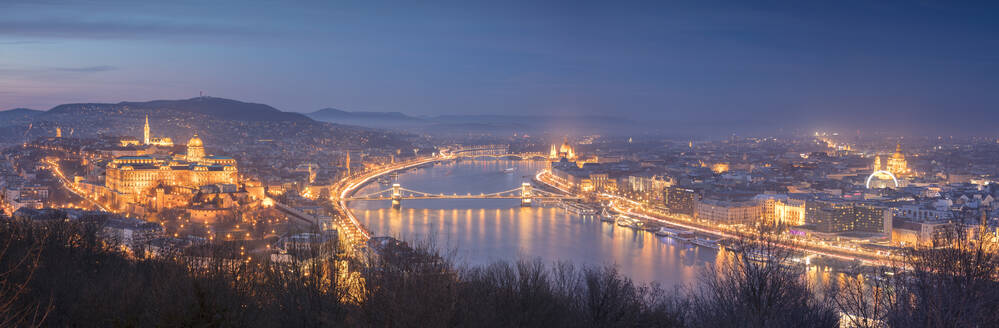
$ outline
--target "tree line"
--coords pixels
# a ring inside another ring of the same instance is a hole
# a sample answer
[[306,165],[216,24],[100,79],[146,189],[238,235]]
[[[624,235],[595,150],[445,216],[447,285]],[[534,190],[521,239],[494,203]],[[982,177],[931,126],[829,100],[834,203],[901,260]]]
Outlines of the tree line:
[[696,284],[672,288],[633,282],[612,267],[593,267],[528,259],[476,267],[462,267],[428,241],[415,244],[389,243],[375,251],[350,255],[330,248],[286,263],[263,259],[247,260],[239,256],[233,245],[211,245],[207,256],[197,257],[169,254],[152,257],[123,253],[120,246],[99,237],[101,226],[92,222],[53,222],[42,224],[4,219],[0,223],[0,327],[52,326],[109,327],[157,326],[170,327],[689,327],[898,327],[999,327],[999,264],[993,244],[980,242],[947,248],[908,251],[897,266],[880,268],[870,275],[849,276],[825,286],[812,286],[805,280],[802,267],[789,264],[790,253],[778,233],[740,240],[730,259],[704,268]]

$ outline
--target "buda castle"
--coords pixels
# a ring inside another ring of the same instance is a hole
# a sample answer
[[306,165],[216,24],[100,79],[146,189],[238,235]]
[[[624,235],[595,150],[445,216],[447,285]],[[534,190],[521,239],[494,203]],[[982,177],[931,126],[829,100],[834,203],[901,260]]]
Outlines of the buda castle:
[[[145,202],[147,197],[155,195],[154,189],[167,187],[197,190],[200,186],[216,184],[236,184],[238,180],[237,161],[230,157],[206,155],[202,141],[196,133],[187,143],[185,154],[176,153],[164,156],[153,155],[116,157],[107,165],[105,187],[114,194],[119,204],[128,203]],[[148,146],[171,146],[173,141],[168,138],[151,138],[147,117],[144,133],[144,143]]]

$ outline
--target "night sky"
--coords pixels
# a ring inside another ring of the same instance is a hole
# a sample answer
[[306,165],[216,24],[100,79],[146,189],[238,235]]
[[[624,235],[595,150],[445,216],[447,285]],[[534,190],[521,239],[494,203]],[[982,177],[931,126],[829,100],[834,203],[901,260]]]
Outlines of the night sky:
[[20,107],[47,109],[62,103],[191,98],[203,90],[207,95],[268,104],[287,111],[309,112],[326,107],[365,111],[399,111],[412,115],[471,114],[599,114],[725,131],[735,126],[802,128],[937,129],[944,133],[959,131],[999,134],[999,5],[950,1],[746,1],[563,2],[461,1],[418,5],[411,2],[271,1],[108,1],[0,0],[0,109]]

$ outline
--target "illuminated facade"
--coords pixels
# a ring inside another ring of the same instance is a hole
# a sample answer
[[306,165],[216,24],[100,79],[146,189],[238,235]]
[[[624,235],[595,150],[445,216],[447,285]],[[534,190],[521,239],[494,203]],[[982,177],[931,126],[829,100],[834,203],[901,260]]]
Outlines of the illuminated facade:
[[872,232],[890,234],[892,226],[891,214],[889,209],[866,203],[823,200],[808,200],[806,204],[806,211],[807,223],[813,225],[815,231],[827,233],[850,232]]
[[147,194],[151,194],[151,190],[158,186],[169,186],[196,189],[200,186],[212,184],[236,184],[238,179],[237,163],[233,158],[218,156],[205,156],[203,143],[196,135],[188,144],[186,155],[176,154],[170,157],[136,156],[129,156],[117,157],[107,165],[105,186],[112,192],[131,202],[141,202]]
[[140,141],[134,138],[128,137],[124,137],[119,140],[120,147],[136,146],[140,145]]
[[711,165],[711,169],[714,173],[719,174],[723,173],[728,172],[730,167],[728,163],[716,163]]
[[200,162],[205,158],[205,151],[203,146],[203,142],[196,133],[188,142],[187,146],[186,161],[195,163]]
[[148,118],[148,114],[145,118],[143,141],[143,145],[151,145],[169,147],[175,146],[171,138],[167,137],[160,138],[151,136],[151,131]]
[[897,144],[896,150],[892,157],[888,159],[887,164],[886,170],[890,172],[896,176],[905,176],[910,174],[911,172],[907,165],[907,162],[905,156],[901,150],[900,144]]
[[805,224],[805,212],[806,214],[805,200],[790,198],[785,195],[761,195],[756,197],[761,209],[761,215],[764,222],[778,224],[783,224],[796,226]]
[[665,189],[664,193],[665,205],[671,214],[680,214],[693,217],[697,206],[697,203],[700,198],[699,194],[694,190],[672,186]]
[[760,205],[753,201],[736,202],[712,199],[702,199],[696,203],[695,218],[700,220],[704,220],[715,223],[730,224],[751,224],[759,220],[761,216]]
[[565,138],[563,143],[559,146],[552,144],[550,151],[549,158],[553,160],[556,160],[564,158],[568,160],[572,160],[576,159],[576,155],[574,150]]

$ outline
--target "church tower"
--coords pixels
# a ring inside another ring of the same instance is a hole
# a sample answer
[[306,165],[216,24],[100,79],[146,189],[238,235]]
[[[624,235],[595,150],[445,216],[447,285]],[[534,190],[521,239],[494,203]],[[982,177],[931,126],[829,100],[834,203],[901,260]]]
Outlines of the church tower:
[[150,127],[148,119],[148,115],[145,116],[144,135],[144,144],[149,146],[150,142]]

